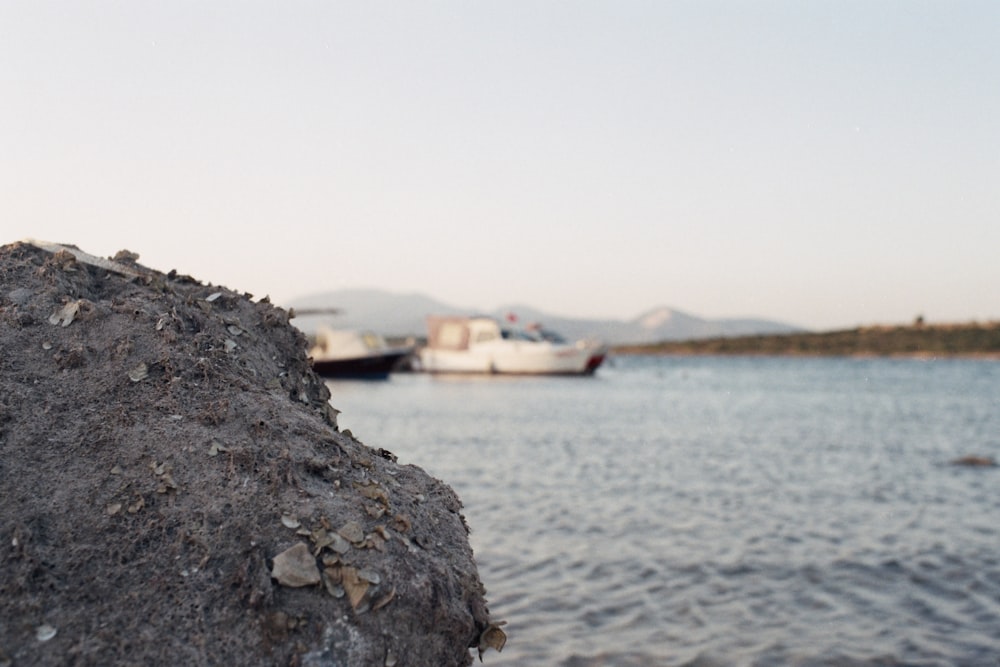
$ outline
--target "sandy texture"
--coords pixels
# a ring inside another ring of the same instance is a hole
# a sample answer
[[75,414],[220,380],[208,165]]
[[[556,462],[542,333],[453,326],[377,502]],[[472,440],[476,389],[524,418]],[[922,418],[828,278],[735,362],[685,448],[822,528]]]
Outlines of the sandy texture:
[[142,267],[127,251],[101,267],[69,252],[18,243],[0,248],[0,665],[466,665],[479,641],[502,646],[498,627],[491,625],[457,495],[418,467],[398,465],[390,453],[365,447],[347,432],[338,432],[327,388],[309,367],[304,336],[288,323],[288,312],[246,295]]

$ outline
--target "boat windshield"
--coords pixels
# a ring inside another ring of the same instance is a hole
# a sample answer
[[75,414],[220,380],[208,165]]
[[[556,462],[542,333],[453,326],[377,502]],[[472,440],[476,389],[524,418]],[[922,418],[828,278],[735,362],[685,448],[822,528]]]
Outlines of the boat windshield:
[[540,342],[548,342],[556,344],[566,344],[567,342],[565,338],[556,332],[536,324],[531,324],[522,331],[522,335],[528,339]]
[[537,342],[538,338],[534,337],[523,331],[504,328],[501,331],[501,335],[504,340],[518,340],[533,341]]
[[546,329],[542,328],[538,330],[538,333],[542,339],[550,342],[557,343],[565,343],[567,342],[565,338],[559,334],[553,331]]

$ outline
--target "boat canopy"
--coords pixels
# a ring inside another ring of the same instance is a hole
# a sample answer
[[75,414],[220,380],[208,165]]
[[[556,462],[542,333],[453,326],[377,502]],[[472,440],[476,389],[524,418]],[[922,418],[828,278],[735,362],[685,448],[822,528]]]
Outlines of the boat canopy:
[[310,353],[315,357],[344,357],[366,355],[386,347],[384,338],[371,331],[339,330],[321,326],[316,332],[315,345]]
[[507,339],[515,337],[511,331],[503,329],[495,319],[487,316],[466,317],[462,316],[440,316],[432,315],[427,318],[428,342],[428,347],[435,349],[460,351],[469,349],[470,344],[477,343],[483,343],[503,338]]

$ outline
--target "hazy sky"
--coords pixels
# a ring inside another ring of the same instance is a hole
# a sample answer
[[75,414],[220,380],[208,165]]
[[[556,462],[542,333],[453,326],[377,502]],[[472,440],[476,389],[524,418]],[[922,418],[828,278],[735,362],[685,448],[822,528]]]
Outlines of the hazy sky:
[[149,266],[282,301],[331,289],[362,286],[421,292],[459,306],[486,308],[520,302],[565,315],[629,318],[662,304],[707,317],[757,315],[820,329],[871,323],[1000,318],[1000,2],[747,0],[335,2],[0,0],[0,243],[31,237],[71,243],[100,256],[128,247]]

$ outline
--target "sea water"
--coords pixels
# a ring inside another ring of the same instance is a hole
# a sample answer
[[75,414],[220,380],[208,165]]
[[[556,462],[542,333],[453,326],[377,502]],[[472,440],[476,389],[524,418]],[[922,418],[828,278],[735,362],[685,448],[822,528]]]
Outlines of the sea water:
[[473,546],[493,618],[507,620],[508,644],[502,653],[487,653],[486,664],[551,666],[878,665],[1000,665],[1000,468],[969,468],[949,463],[962,455],[1000,456],[1000,363],[991,361],[621,356],[613,358],[591,378],[440,377],[407,373],[383,382],[329,382],[341,426],[370,446],[384,448],[451,485],[463,500]]

